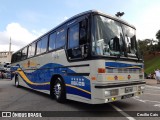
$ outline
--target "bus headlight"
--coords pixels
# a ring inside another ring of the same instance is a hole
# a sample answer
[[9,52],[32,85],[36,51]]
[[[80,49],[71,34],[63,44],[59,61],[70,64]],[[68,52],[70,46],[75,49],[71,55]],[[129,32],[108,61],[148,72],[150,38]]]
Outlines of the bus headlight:
[[118,89],[114,89],[112,90],[107,90],[104,92],[105,96],[113,96],[118,95]]
[[145,88],[145,86],[141,86],[141,90],[144,90]]
[[105,91],[104,94],[105,92],[105,96],[110,96],[110,94],[111,96],[110,91]]
[[138,91],[144,90],[145,88],[145,86],[138,86]]

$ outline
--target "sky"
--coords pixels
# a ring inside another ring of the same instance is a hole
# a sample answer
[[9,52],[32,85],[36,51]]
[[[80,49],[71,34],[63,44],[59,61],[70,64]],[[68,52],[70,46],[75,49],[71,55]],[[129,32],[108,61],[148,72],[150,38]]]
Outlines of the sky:
[[155,35],[160,28],[160,0],[1,0],[0,7],[0,51],[9,51],[9,42],[11,38],[12,44],[12,51],[16,51],[34,40],[67,19],[79,13],[89,10],[94,9],[99,10],[108,14],[115,15],[118,11],[126,13],[122,18],[124,20],[135,26],[136,28],[137,39],[143,40],[144,39],[156,39]]

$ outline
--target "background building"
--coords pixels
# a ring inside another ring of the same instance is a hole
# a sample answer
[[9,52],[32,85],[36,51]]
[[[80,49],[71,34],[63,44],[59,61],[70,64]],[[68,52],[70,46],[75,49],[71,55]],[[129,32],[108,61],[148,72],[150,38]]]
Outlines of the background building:
[[11,62],[11,57],[13,52],[9,51],[3,51],[5,52],[0,52],[0,64],[9,63]]
[[11,38],[10,40],[9,47],[9,51],[0,51],[0,64],[11,63],[11,59],[13,51],[11,51]]

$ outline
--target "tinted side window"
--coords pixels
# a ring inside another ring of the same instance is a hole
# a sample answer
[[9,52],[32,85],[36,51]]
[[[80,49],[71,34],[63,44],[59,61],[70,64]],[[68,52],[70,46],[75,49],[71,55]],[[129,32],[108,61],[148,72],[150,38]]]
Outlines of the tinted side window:
[[72,48],[80,46],[79,45],[79,24],[78,24],[74,26],[70,28],[69,27],[68,34],[68,48]]
[[16,61],[20,61],[21,59],[21,57],[22,53],[21,55],[22,51],[17,52],[19,53],[15,53],[17,54],[16,59]]
[[15,55],[15,62],[17,62],[18,61],[17,56],[17,52]]
[[66,30],[62,29],[58,31],[57,31],[56,44],[56,48],[59,48],[64,46],[65,44],[66,39],[65,36],[65,31]]
[[12,56],[11,63],[15,62],[16,60],[16,54],[13,54]]
[[46,36],[42,38],[41,41],[41,53],[47,52],[46,51],[47,49],[48,37]]
[[12,63],[17,61],[17,53],[16,53],[12,55]]
[[28,57],[32,56],[31,55],[31,47],[32,49],[31,44],[28,48]]
[[22,52],[22,60],[23,60],[27,58],[27,47],[23,49]]
[[37,42],[36,56],[37,55],[41,53],[41,40]]
[[83,59],[87,57],[88,55],[88,46],[87,41],[88,43],[88,37],[87,39],[88,35],[87,34],[89,30],[88,27],[88,19],[83,19],[83,20],[78,22],[74,25],[69,27],[68,32],[68,49],[67,51],[68,57],[70,60],[74,60]]
[[31,56],[34,56],[35,54],[35,45],[37,44],[33,43],[32,44]]
[[29,46],[28,53],[28,57],[30,57],[34,56],[35,52],[35,43],[33,43]]
[[48,42],[47,37],[45,37],[43,38],[37,42],[37,46],[36,55],[46,52],[47,48],[47,42],[48,44],[47,40]]
[[55,45],[56,37],[56,33],[54,33],[50,35],[49,40],[49,50],[52,50],[56,48]]

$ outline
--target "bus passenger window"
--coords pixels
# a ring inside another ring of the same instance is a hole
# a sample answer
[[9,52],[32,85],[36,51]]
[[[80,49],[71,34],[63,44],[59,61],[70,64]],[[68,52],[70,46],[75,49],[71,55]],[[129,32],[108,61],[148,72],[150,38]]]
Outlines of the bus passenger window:
[[76,25],[72,27],[68,30],[68,48],[71,49],[69,48],[74,48],[79,46],[79,24]]
[[33,43],[32,44],[31,56],[34,56],[35,54],[35,45],[37,44]]
[[35,43],[33,43],[29,46],[28,53],[28,57],[30,57],[34,56],[35,52]]
[[46,51],[47,49],[48,37],[46,36],[42,38],[41,41],[41,53],[47,52]]
[[47,44],[48,40],[47,38],[49,37],[46,36],[44,37],[37,42],[37,44],[36,55],[46,52],[47,48]]
[[11,59],[11,63],[12,63],[16,62],[15,57],[16,54],[13,54]]
[[41,52],[41,41],[38,41],[37,44],[36,55],[40,54]]
[[20,51],[16,53],[16,61],[20,61],[21,59],[21,57],[22,53],[21,55],[22,51]]
[[66,41],[65,35],[65,31],[66,30],[62,29],[58,31],[57,31],[56,44],[56,48],[59,48],[64,46],[65,44],[65,39]]
[[55,43],[56,37],[56,33],[54,33],[50,35],[49,40],[49,51],[55,49]]
[[26,59],[27,57],[27,47],[25,47],[22,51],[22,60]]
[[28,48],[28,59],[31,55],[31,44]]

